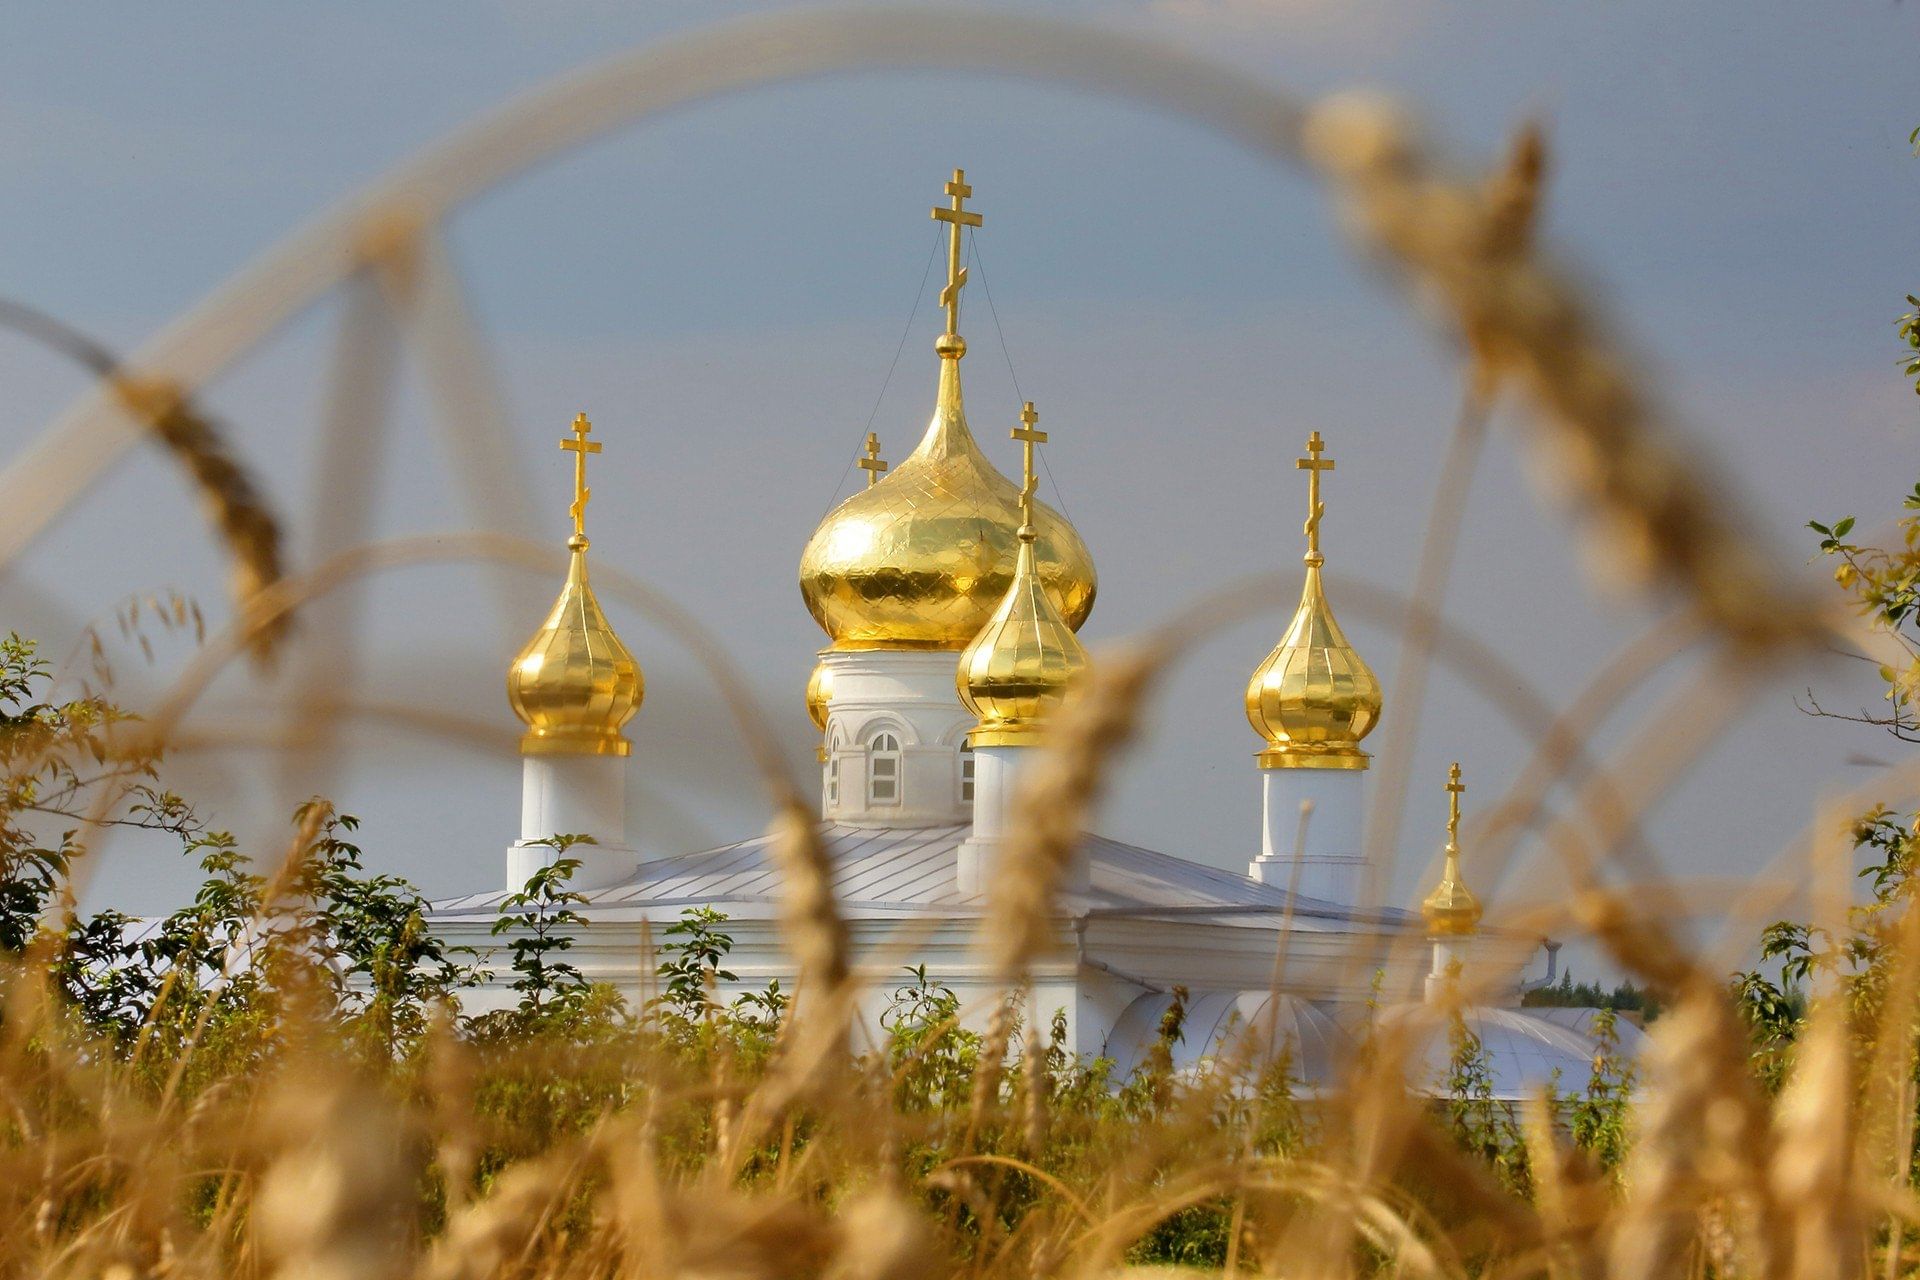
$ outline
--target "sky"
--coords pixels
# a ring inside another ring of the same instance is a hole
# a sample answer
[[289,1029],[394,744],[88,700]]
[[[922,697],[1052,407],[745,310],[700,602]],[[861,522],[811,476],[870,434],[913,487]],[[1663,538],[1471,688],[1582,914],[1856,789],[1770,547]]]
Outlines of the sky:
[[[981,296],[968,298],[968,407],[977,435],[1006,472],[1019,464],[1006,433],[1022,397],[1038,401],[1051,434],[1049,499],[1070,513],[1097,558],[1101,598],[1083,635],[1097,651],[1240,574],[1297,567],[1303,498],[1293,458],[1316,429],[1339,464],[1325,491],[1329,596],[1394,698],[1394,633],[1341,608],[1342,575],[1407,591],[1458,395],[1458,353],[1354,253],[1322,189],[1191,124],[1107,96],[982,75],[879,72],[762,88],[692,107],[549,159],[457,210],[447,233],[512,423],[511,456],[556,547],[566,534],[570,468],[553,443],[582,408],[596,420],[594,555],[654,585],[711,627],[769,712],[796,771],[813,767],[801,690],[823,639],[801,604],[794,573],[807,533],[856,482],[848,465],[870,422],[896,460],[925,427],[935,378],[933,289],[913,308],[933,242],[927,210],[955,165],[974,184]],[[1915,397],[1898,372],[1892,323],[1913,287],[1916,5],[1439,3],[1431,0],[1072,0],[1029,11],[1144,35],[1310,97],[1363,86],[1396,95],[1447,154],[1485,166],[1524,119],[1545,121],[1553,155],[1543,234],[1604,304],[1784,575],[1823,576],[1803,523],[1851,513],[1880,526],[1910,486]],[[312,216],[488,110],[593,61],[768,8],[739,3],[496,0],[493,4],[35,6],[14,14],[0,60],[0,295],[29,302],[130,351]],[[251,744],[179,756],[167,778],[254,849],[274,850],[292,800],[320,785],[362,820],[367,862],[442,895],[496,886],[518,821],[518,767],[502,672],[560,582],[534,575],[502,599],[479,570],[442,566],[384,574],[360,594],[366,649],[342,696],[481,722],[484,735],[435,736],[387,717],[355,726],[345,771],[323,778]],[[1706,921],[1841,789],[1861,786],[1900,746],[1870,729],[1804,716],[1795,695],[1850,709],[1874,704],[1872,677],[1840,661],[1783,674],[1648,815],[1648,836]],[[177,590],[225,619],[225,567],[203,517],[168,460],[144,446],[117,462],[0,579],[0,620],[61,658],[89,624],[104,627],[124,701],[146,706],[191,655],[188,640],[160,634],[151,661],[112,622],[129,597]],[[1661,621],[1660,604],[1609,593],[1588,576],[1573,532],[1526,472],[1520,413],[1503,412],[1474,479],[1446,616],[1502,654],[1511,678],[1566,703],[1613,651]],[[1107,834],[1221,866],[1241,867],[1258,847],[1259,781],[1240,701],[1246,678],[1283,630],[1292,591],[1184,653],[1098,819]],[[649,683],[632,735],[633,837],[650,853],[685,851],[757,833],[766,803],[697,661],[648,617],[608,602]],[[337,292],[301,312],[203,392],[288,524],[294,565],[309,563],[325,387],[341,306]],[[1457,675],[1439,673],[1421,723],[1394,901],[1417,899],[1443,831],[1446,763],[1464,762],[1470,810],[1517,776],[1529,744]],[[413,366],[360,476],[374,510],[364,538],[469,529],[432,399]],[[19,454],[86,388],[80,373],[0,332],[0,458]],[[144,914],[188,892],[190,870],[166,843],[117,834],[98,850],[87,899]],[[202,729],[260,722],[287,684],[239,670],[223,678],[200,710]],[[1619,746],[1698,675],[1686,662],[1618,709],[1595,745]],[[1531,854],[1491,891],[1498,904],[1552,899],[1564,883],[1546,854]]]

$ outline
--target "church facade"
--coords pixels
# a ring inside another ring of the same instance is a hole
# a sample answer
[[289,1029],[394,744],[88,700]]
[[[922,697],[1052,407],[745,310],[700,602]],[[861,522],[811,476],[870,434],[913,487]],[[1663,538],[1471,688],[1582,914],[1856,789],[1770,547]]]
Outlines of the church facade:
[[[868,437],[865,486],[824,518],[800,554],[800,594],[828,640],[806,689],[806,706],[820,732],[820,811],[840,908],[848,923],[870,1032],[909,967],[919,965],[982,1018],[999,996],[974,938],[1007,842],[1009,806],[1060,702],[1089,660],[1076,635],[1098,593],[1092,555],[1071,523],[1036,497],[1035,452],[1049,441],[1030,402],[1010,434],[1023,454],[1019,484],[997,470],[969,427],[962,391],[962,232],[982,223],[958,169],[933,215],[950,228],[934,412],[918,447],[890,470]],[[1561,1090],[1583,1087],[1596,1049],[1581,1012],[1517,1009],[1520,976],[1542,940],[1480,928],[1480,905],[1463,881],[1456,852],[1461,778],[1455,765],[1446,871],[1421,912],[1364,908],[1363,791],[1370,759],[1361,745],[1384,711],[1382,686],[1337,624],[1322,581],[1322,477],[1335,466],[1316,432],[1298,464],[1308,482],[1303,592],[1288,628],[1249,680],[1244,711],[1257,737],[1260,837],[1241,873],[1087,833],[1055,911],[1056,943],[1031,975],[1031,1011],[1042,1020],[1064,1012],[1071,1048],[1127,1071],[1143,1057],[1177,988],[1185,992],[1188,1022],[1175,1062],[1194,1067],[1243,1034],[1283,1052],[1307,1091],[1327,1083],[1373,1018],[1426,1019],[1461,966],[1507,975],[1508,999],[1465,1011],[1505,1095],[1557,1076]],[[583,414],[562,446],[575,454],[569,576],[550,615],[508,671],[509,704],[524,723],[522,823],[499,883],[436,905],[434,927],[449,940],[490,952],[500,903],[555,854],[546,840],[563,832],[594,837],[572,849],[588,927],[570,955],[589,977],[638,991],[650,966],[642,946],[692,907],[711,907],[727,915],[739,992],[795,981],[778,929],[780,878],[765,835],[718,848],[643,859],[627,843],[625,730],[645,694],[640,667],[603,614],[587,577],[587,457],[600,449]]]

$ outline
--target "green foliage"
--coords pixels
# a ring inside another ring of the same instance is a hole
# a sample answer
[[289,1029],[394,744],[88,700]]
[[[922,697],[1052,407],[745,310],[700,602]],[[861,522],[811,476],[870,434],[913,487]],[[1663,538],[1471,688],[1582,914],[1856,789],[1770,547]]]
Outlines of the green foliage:
[[495,936],[509,935],[507,948],[515,978],[510,987],[521,994],[521,1016],[534,1021],[575,1011],[586,998],[591,985],[565,955],[574,946],[574,935],[586,922],[574,908],[588,899],[567,885],[582,860],[566,855],[574,845],[593,842],[589,835],[562,834],[529,843],[553,849],[556,860],[535,870],[520,890],[506,897],[491,933]]
[[1590,1155],[1604,1172],[1617,1173],[1623,1163],[1629,1144],[1629,1121],[1635,1078],[1633,1062],[1620,1053],[1617,1011],[1603,1008],[1594,1018],[1588,1030],[1598,1046],[1586,1089],[1567,1101],[1566,1116],[1569,1132],[1576,1145]]
[[887,1035],[887,1053],[896,1106],[906,1112],[921,1112],[967,1106],[981,1050],[981,1035],[959,1026],[960,1001],[952,990],[929,979],[925,964],[908,967],[909,981],[894,990],[879,1022]]
[[1635,1013],[1648,1023],[1658,1016],[1664,1006],[1656,993],[1627,981],[1610,988],[1589,981],[1575,982],[1570,973],[1563,973],[1558,983],[1526,990],[1521,1003],[1526,1007],[1557,1007],[1592,1008]]
[[1458,1146],[1484,1160],[1506,1186],[1523,1196],[1531,1189],[1526,1149],[1513,1103],[1495,1097],[1491,1069],[1482,1041],[1456,1012],[1449,1018],[1449,1059],[1443,1114],[1448,1130]]

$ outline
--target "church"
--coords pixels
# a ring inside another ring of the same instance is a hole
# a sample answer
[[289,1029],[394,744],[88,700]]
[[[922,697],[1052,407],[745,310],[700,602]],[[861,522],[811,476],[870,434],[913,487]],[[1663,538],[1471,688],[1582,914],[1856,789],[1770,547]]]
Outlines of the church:
[[[860,462],[867,485],[827,514],[799,554],[799,593],[827,639],[804,695],[818,731],[822,830],[861,983],[866,1035],[915,965],[982,1019],[999,995],[974,938],[1006,839],[1010,801],[1087,654],[1075,634],[1095,606],[1097,578],[1091,553],[1071,523],[1036,497],[1036,452],[1049,440],[1030,401],[1011,433],[1023,460],[1017,485],[992,463],[968,424],[962,389],[963,232],[983,222],[960,169],[931,215],[949,228],[933,416],[913,452],[889,469],[872,434]],[[1428,1087],[1440,1087],[1449,1051],[1440,996],[1467,966],[1510,997],[1462,1011],[1484,1048],[1497,1095],[1514,1099],[1536,1084],[1582,1090],[1594,1065],[1593,1010],[1520,1009],[1521,975],[1543,940],[1480,927],[1482,907],[1461,876],[1457,837],[1463,781],[1454,765],[1445,871],[1419,912],[1364,907],[1363,789],[1371,759],[1361,745],[1384,711],[1381,683],[1338,626],[1323,583],[1321,478],[1335,466],[1316,431],[1298,462],[1306,481],[1304,584],[1292,621],[1248,682],[1244,712],[1255,734],[1259,837],[1241,873],[1087,832],[1055,913],[1055,944],[1031,974],[1030,1007],[1041,1020],[1063,1013],[1073,1052],[1110,1059],[1122,1079],[1145,1055],[1178,988],[1188,1011],[1175,1065],[1197,1070],[1241,1035],[1282,1054],[1306,1095],[1330,1083],[1373,1019],[1411,1019],[1425,1031]],[[766,837],[644,860],[628,845],[625,777],[644,678],[596,600],[588,575],[587,458],[601,449],[583,413],[561,446],[575,454],[569,574],[551,613],[507,671],[508,703],[524,724],[522,822],[498,883],[435,905],[432,925],[449,942],[496,952],[490,930],[504,899],[555,854],[543,841],[565,832],[594,838],[573,848],[587,929],[569,954],[587,976],[636,993],[651,967],[642,948],[692,907],[724,912],[738,993],[795,982],[779,931],[779,877]],[[475,993],[478,1006],[511,998],[499,987]]]

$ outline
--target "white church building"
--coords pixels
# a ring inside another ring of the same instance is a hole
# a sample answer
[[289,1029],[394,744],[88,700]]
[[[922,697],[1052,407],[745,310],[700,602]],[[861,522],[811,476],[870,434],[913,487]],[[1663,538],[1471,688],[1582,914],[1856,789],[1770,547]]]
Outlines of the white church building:
[[[800,594],[828,639],[805,695],[820,736],[820,808],[840,909],[848,924],[869,1031],[913,964],[983,1017],[999,995],[974,938],[1004,843],[1010,798],[1086,655],[1075,635],[1095,604],[1097,580],[1090,552],[1069,521],[1035,498],[1034,451],[1048,439],[1030,402],[1012,434],[1024,452],[1023,483],[1009,481],[988,458],[968,425],[962,392],[962,229],[981,224],[961,170],[932,214],[951,229],[934,414],[916,449],[889,471],[868,437],[865,486],[825,517],[800,554]],[[1458,970],[1500,975],[1508,998],[1464,1012],[1487,1052],[1497,1093],[1508,1098],[1556,1077],[1562,1091],[1584,1088],[1595,1054],[1587,1010],[1519,1009],[1521,978],[1542,940],[1479,927],[1481,907],[1462,881],[1458,858],[1459,768],[1448,782],[1453,811],[1444,878],[1418,913],[1360,906],[1366,877],[1361,822],[1369,759],[1361,744],[1383,713],[1381,684],[1338,626],[1323,587],[1321,476],[1333,467],[1316,432],[1299,462],[1309,486],[1303,590],[1291,624],[1248,682],[1245,712],[1256,734],[1259,841],[1253,841],[1255,777],[1248,778],[1249,855],[1242,873],[1089,833],[1056,909],[1057,943],[1031,974],[1031,1006],[1043,1020],[1063,1010],[1074,1051],[1112,1059],[1123,1076],[1151,1045],[1176,986],[1187,991],[1187,1022],[1175,1063],[1193,1067],[1251,1028],[1284,1051],[1306,1090],[1329,1081],[1372,1018],[1414,1019],[1432,1027],[1434,1071],[1446,1060],[1444,1019],[1432,1013]],[[588,977],[637,992],[649,966],[641,947],[694,906],[723,911],[740,992],[795,981],[779,932],[780,875],[764,835],[712,849],[643,859],[628,842],[626,727],[643,700],[641,669],[602,613],[588,579],[586,455],[599,450],[583,414],[562,446],[576,453],[570,573],[550,615],[509,669],[508,700],[524,724],[522,828],[497,883],[436,905],[432,925],[446,940],[490,953],[500,903],[554,853],[540,841],[564,832],[594,837],[572,849],[588,927],[569,955]],[[496,987],[474,1003],[512,998]]]

